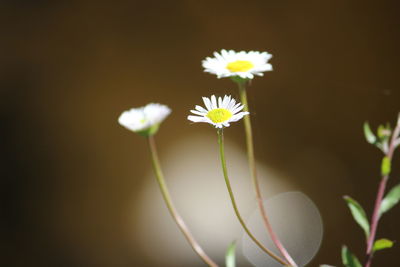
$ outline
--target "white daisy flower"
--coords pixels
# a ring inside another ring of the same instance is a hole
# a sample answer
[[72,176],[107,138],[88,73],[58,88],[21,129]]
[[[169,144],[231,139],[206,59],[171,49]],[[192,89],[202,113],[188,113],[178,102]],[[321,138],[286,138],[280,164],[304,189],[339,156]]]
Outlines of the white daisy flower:
[[123,112],[120,116],[118,120],[119,124],[131,131],[136,132],[142,133],[145,135],[151,135],[155,133],[158,129],[160,123],[171,113],[171,109],[164,105],[156,103],[150,103],[143,107],[135,108]]
[[236,103],[236,100],[229,96],[225,95],[223,99],[220,96],[218,99],[212,94],[211,98],[203,97],[203,99],[206,109],[200,106],[196,105],[194,110],[190,111],[197,116],[189,115],[188,120],[195,122],[203,122],[208,123],[213,125],[217,128],[229,127],[231,122],[235,122],[239,120],[244,116],[249,114],[249,112],[239,112],[245,107],[240,103]]
[[236,52],[232,50],[227,50],[222,49],[220,53],[214,52],[214,58],[208,57],[202,61],[202,65],[205,69],[204,71],[217,75],[218,78],[237,76],[244,79],[253,79],[254,75],[263,76],[263,72],[272,70],[272,65],[267,61],[273,56],[266,52],[251,51],[247,52],[243,51],[239,52]]

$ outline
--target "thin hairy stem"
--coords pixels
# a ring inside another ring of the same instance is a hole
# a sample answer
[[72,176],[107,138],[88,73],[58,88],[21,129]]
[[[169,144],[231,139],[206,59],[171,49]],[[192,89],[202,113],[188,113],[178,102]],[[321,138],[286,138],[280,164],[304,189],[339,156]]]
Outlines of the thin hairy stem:
[[[364,267],[370,267],[372,263],[373,253],[373,247],[375,240],[378,224],[380,219],[379,212],[385,192],[386,185],[390,175],[384,175],[381,179],[379,186],[374,208],[373,214],[371,220],[371,227],[370,234],[367,240],[366,259]],[[400,125],[399,122],[393,132],[392,137],[389,144],[389,148],[386,155],[390,162],[392,161],[393,155],[396,145],[396,139],[399,135],[400,131]]]
[[162,195],[169,211],[171,215],[182,232],[189,243],[193,249],[208,266],[213,267],[218,267],[218,265],[212,260],[208,256],[203,250],[194,238],[180,215],[179,214],[174,206],[171,198],[166,184],[164,178],[159,161],[155,143],[154,139],[151,135],[148,139],[148,143],[151,154],[152,163],[159,186],[161,190]]
[[[273,230],[272,226],[266,213],[264,206],[259,183],[257,175],[254,152],[254,147],[251,122],[250,116],[244,116],[244,124],[246,140],[247,151],[248,161],[249,164],[251,177],[259,209],[265,226],[273,242],[282,255],[291,266],[296,267],[298,266],[283,245],[278,237]],[[244,80],[243,82],[238,82],[239,91],[241,102],[244,106],[244,111],[249,111],[245,84]]]
[[246,225],[238,209],[235,198],[233,193],[228,175],[226,164],[224,149],[223,130],[219,128],[218,133],[218,140],[220,152],[220,156],[223,173],[225,181],[229,194],[233,208],[238,219],[243,228],[250,238],[265,252],[273,258],[280,263],[286,267],[288,263],[283,260],[278,256],[271,251],[260,243],[256,237],[252,234]]

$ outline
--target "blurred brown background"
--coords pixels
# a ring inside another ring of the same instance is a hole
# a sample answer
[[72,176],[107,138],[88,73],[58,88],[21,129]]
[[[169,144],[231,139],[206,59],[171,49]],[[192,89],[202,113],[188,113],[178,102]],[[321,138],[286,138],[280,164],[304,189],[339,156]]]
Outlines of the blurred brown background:
[[[341,197],[346,193],[361,201],[370,215],[378,184],[380,152],[365,142],[362,133],[362,123],[367,119],[374,125],[388,121],[393,122],[400,109],[400,84],[398,77],[400,54],[400,25],[398,1],[139,1],[116,2],[90,1],[2,0],[0,6],[1,33],[0,52],[1,179],[0,190],[1,207],[0,222],[1,249],[0,266],[155,266],[149,258],[133,248],[127,222],[129,203],[139,192],[150,167],[146,145],[143,139],[117,125],[117,118],[123,110],[153,101],[168,104],[173,110],[173,115],[168,118],[157,137],[160,151],[171,148],[177,140],[195,134],[214,134],[210,127],[190,125],[186,119],[189,109],[200,102],[200,97],[212,94],[237,94],[230,80],[220,80],[203,72],[200,61],[219,49],[252,50],[267,51],[273,54],[274,71],[254,80],[249,92],[259,161],[291,175],[296,189],[308,195],[319,207],[325,226],[324,237],[320,251],[310,266],[326,263],[340,266],[340,246],[345,243],[361,257],[364,250],[363,233],[353,221]],[[398,206],[381,220],[378,236],[398,240],[400,215]],[[379,253],[374,260],[375,266],[395,266],[394,260],[400,251],[397,244],[393,249]],[[230,138],[244,148],[241,125],[229,129]],[[400,181],[400,159],[397,155],[390,186]]]

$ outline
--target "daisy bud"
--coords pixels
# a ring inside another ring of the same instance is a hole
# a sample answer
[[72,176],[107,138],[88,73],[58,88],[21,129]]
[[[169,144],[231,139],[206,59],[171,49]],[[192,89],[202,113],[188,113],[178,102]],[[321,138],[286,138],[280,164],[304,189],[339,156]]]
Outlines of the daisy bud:
[[150,103],[143,107],[135,108],[125,111],[121,114],[118,120],[119,124],[131,131],[136,132],[144,136],[149,136],[154,135],[157,131],[161,122],[168,116],[171,112],[170,108],[164,105],[156,103]]

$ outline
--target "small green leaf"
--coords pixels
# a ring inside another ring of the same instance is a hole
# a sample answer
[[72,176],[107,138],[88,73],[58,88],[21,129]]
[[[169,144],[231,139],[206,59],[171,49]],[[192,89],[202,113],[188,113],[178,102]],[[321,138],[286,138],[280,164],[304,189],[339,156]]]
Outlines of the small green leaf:
[[378,130],[377,129],[376,133],[380,140],[388,138],[388,133],[390,136],[390,130],[386,129],[386,127],[382,125],[379,125]]
[[390,159],[386,156],[382,159],[381,170],[382,177],[383,176],[385,176],[390,174],[391,170],[391,163]]
[[387,193],[382,202],[379,211],[379,216],[386,212],[396,205],[400,200],[400,184],[398,184],[389,191],[389,193]]
[[225,259],[226,263],[226,267],[235,267],[235,254],[236,244],[234,240],[228,247],[226,253]]
[[394,242],[390,240],[386,239],[378,239],[380,240],[376,240],[373,247],[373,251],[376,251],[388,248],[391,248],[393,246]]
[[367,142],[371,144],[375,144],[376,143],[376,139],[377,139],[375,135],[373,133],[368,123],[369,122],[365,122],[363,126],[365,138],[366,138]]
[[384,125],[380,125],[377,130],[377,135],[381,140],[385,140],[389,138],[391,134],[391,128],[389,122],[386,126],[386,128]]
[[344,200],[346,201],[354,219],[361,227],[364,231],[367,239],[368,239],[370,232],[370,228],[369,223],[364,210],[360,204],[355,200],[348,196],[344,196]]
[[342,263],[347,267],[362,267],[361,263],[360,262],[355,255],[350,252],[346,246],[342,246]]
[[383,138],[385,137],[385,127],[383,125],[379,125],[377,131],[377,136],[382,139]]

